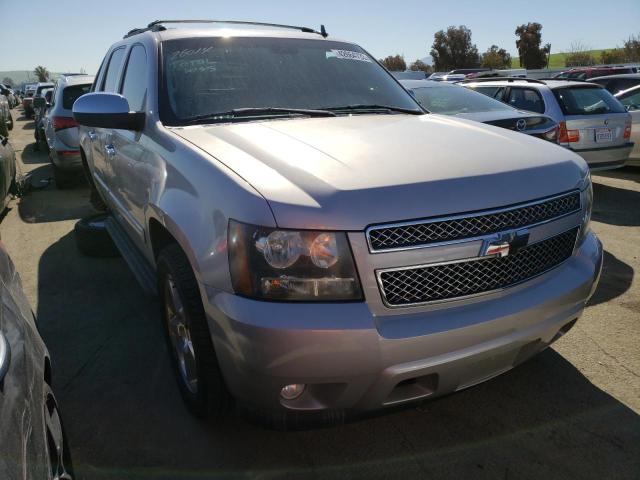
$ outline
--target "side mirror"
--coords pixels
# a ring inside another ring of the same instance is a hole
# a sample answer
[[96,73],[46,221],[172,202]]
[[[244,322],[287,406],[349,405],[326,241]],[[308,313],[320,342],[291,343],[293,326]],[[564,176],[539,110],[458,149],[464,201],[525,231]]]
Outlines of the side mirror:
[[33,101],[33,107],[36,108],[46,107],[46,102],[45,98],[41,97],[35,97]]
[[119,129],[139,131],[143,129],[145,120],[145,116],[144,112],[131,112],[126,98],[119,94],[101,92],[84,94],[76,100],[72,109],[75,120],[81,125],[100,128]]
[[8,370],[10,363],[10,347],[8,342],[5,336],[0,331],[0,382],[2,382]]

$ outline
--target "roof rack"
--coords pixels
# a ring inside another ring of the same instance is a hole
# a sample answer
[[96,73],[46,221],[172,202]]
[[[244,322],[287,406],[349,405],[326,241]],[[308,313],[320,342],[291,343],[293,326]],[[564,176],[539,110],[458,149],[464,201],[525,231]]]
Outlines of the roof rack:
[[529,83],[534,83],[543,84],[546,83],[538,79],[517,77],[483,77],[479,78],[472,78],[466,79],[458,83],[478,83],[498,81],[508,81],[506,82],[523,81]]
[[126,38],[147,31],[163,31],[167,28],[162,24],[171,23],[217,23],[237,25],[246,25],[281,28],[297,30],[307,33],[311,33],[320,35],[324,38],[328,38],[328,34],[324,25],[321,25],[320,32],[308,27],[306,27],[280,24],[257,22],[230,20],[195,19],[188,20],[174,19],[176,20],[156,20],[148,24],[146,28],[137,28],[128,32],[123,38]]

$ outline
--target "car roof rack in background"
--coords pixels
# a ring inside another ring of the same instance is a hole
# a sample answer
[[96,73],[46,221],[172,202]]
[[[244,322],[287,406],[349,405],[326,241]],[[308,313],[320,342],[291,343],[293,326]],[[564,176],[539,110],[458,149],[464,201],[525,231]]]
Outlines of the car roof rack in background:
[[545,82],[539,79],[526,78],[518,77],[483,77],[479,78],[474,78],[466,79],[458,83],[480,83],[498,81],[505,81],[509,82],[520,81],[531,83],[545,84]]
[[156,20],[148,24],[146,28],[137,28],[128,32],[123,38],[127,38],[147,31],[163,31],[167,28],[162,24],[171,23],[216,23],[238,25],[260,26],[281,28],[298,30],[305,33],[311,33],[320,35],[324,38],[328,38],[328,34],[324,25],[321,25],[320,32],[308,27],[305,27],[280,24],[257,22],[230,20],[190,19],[192,20],[184,20],[177,19],[173,20]]

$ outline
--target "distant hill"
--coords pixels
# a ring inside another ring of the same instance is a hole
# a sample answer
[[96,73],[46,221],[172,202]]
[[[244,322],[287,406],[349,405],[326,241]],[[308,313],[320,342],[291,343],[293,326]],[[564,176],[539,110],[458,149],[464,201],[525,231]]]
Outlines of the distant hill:
[[[552,53],[550,56],[549,68],[560,68],[566,66],[566,59],[567,53]],[[596,63],[600,63],[601,53],[604,51],[608,51],[613,49],[600,49],[596,50],[590,50],[589,52],[595,59]],[[512,68],[520,68],[520,63],[517,54],[515,54],[513,60]]]
[[[25,82],[33,83],[38,82],[32,71],[23,70],[25,71],[0,71],[0,84],[4,78],[8,77],[12,79],[15,85],[19,85]],[[52,80],[56,78],[61,74],[57,73],[51,73]]]

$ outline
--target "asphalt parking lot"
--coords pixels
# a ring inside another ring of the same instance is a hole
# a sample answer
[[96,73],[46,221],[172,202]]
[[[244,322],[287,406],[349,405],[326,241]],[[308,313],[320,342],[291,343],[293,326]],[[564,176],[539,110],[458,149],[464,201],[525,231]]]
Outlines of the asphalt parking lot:
[[455,395],[340,426],[312,431],[286,433],[266,430],[235,417],[207,424],[192,418],[183,405],[174,380],[155,303],[145,297],[122,259],[85,258],[76,251],[73,235],[74,221],[91,213],[86,186],[62,192],[46,180],[52,175],[46,154],[33,151],[33,122],[20,117],[11,136],[23,172],[32,171],[35,191],[13,201],[1,219],[0,232],[17,267],[53,360],[54,388],[62,408],[78,477],[83,479],[336,478],[451,478],[524,479],[585,478],[640,479],[640,283],[635,274],[640,268],[640,169],[629,168],[594,176],[595,200],[593,228],[604,243],[606,253],[601,285],[582,319],[568,335],[537,357],[505,375]]

